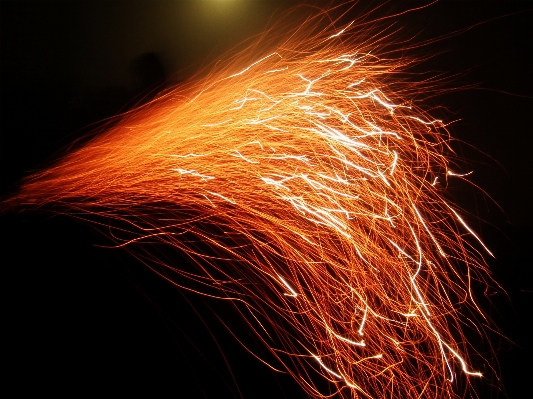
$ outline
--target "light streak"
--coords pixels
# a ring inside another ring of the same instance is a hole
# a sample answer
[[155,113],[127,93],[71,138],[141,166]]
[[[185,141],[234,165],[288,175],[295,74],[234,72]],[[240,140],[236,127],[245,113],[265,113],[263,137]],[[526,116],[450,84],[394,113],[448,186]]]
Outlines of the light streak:
[[291,286],[287,283],[285,279],[283,279],[280,275],[279,277],[280,281],[284,284],[291,293],[292,294],[285,294],[283,295],[290,296],[296,297],[298,295]]
[[[422,86],[405,82],[403,88],[389,93],[387,84],[406,61],[378,58],[371,43],[359,38],[372,35],[372,30],[352,21],[340,29],[323,13],[288,31],[282,44],[253,45],[224,64],[219,64],[212,73],[123,116],[122,121],[84,146],[68,154],[54,166],[29,178],[13,201],[25,206],[80,211],[130,226],[113,232],[116,245],[135,251],[135,246],[156,239],[188,254],[198,266],[197,275],[165,264],[176,286],[186,287],[188,280],[202,286],[205,295],[243,302],[251,312],[242,314],[272,352],[271,368],[291,372],[310,396],[321,397],[307,371],[310,367],[336,386],[340,397],[405,398],[461,398],[453,382],[454,370],[460,370],[465,378],[482,376],[470,366],[469,347],[461,326],[461,316],[480,314],[469,287],[472,273],[481,281],[489,279],[485,261],[476,248],[477,242],[492,256],[485,244],[445,199],[445,192],[427,176],[457,175],[449,171],[449,134],[444,124],[405,100]],[[455,226],[456,220],[477,240],[472,244]],[[313,26],[327,25],[313,35]],[[256,61],[249,62],[252,52],[258,51]],[[153,264],[162,265],[154,251]],[[282,33],[288,26],[277,26]]]

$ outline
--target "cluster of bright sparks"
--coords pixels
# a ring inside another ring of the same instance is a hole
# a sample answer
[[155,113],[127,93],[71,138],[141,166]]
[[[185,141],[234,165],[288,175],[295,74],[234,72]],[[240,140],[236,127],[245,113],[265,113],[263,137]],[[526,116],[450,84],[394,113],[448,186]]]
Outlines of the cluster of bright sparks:
[[[451,174],[449,140],[445,125],[402,98],[419,90],[417,85],[393,79],[409,60],[386,58],[386,34],[366,40],[376,30],[354,22],[340,28],[328,23],[323,13],[282,35],[275,30],[266,33],[277,37],[269,52],[261,54],[266,39],[259,40],[204,77],[166,93],[153,102],[123,116],[120,122],[47,170],[30,178],[18,197],[24,204],[59,205],[71,213],[82,212],[87,219],[107,220],[121,246],[144,249],[139,257],[176,285],[240,303],[243,319],[272,353],[268,366],[291,373],[310,396],[323,397],[314,380],[317,373],[331,382],[341,397],[382,398],[456,398],[455,379],[482,376],[470,363],[462,323],[476,330],[474,314],[483,318],[470,289],[471,278],[483,282],[488,273],[481,252],[490,253],[443,193]],[[193,272],[149,250],[156,243],[167,243],[190,256],[198,265]]]

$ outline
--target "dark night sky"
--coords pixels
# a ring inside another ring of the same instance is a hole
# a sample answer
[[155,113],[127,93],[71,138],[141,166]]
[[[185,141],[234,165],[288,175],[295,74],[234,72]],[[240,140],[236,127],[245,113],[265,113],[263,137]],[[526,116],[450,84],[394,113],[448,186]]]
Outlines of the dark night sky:
[[[158,277],[125,252],[97,247],[109,242],[88,225],[63,217],[51,217],[45,213],[9,214],[0,215],[2,284],[4,294],[2,359],[5,379],[23,397],[36,392],[71,398],[86,393],[111,396],[140,392],[149,397],[212,398],[239,397],[237,387],[209,331],[216,335],[244,398],[304,397],[288,376],[275,375],[236,344],[213,314],[224,314],[233,326],[240,326],[231,306],[182,293]],[[1,1],[1,75],[0,196],[15,191],[20,178],[46,163],[56,151],[88,130],[83,128],[155,94],[156,88],[178,83],[240,41],[263,30],[272,14],[286,8],[288,2],[251,0],[171,1],[49,1]],[[475,84],[478,88],[453,91],[431,99],[428,107],[445,106],[447,120],[459,120],[449,127],[453,136],[473,145],[457,147],[475,172],[471,178],[500,204],[504,212],[468,188],[458,185],[450,193],[456,201],[488,223],[471,221],[497,257],[489,264],[510,298],[495,297],[489,312],[512,342],[496,341],[505,391],[511,399],[524,397],[530,390],[533,329],[527,324],[533,315],[532,241],[533,231],[531,150],[533,133],[533,7],[529,1],[444,1],[397,19],[403,36],[418,32],[420,39],[435,37],[485,22],[424,49],[436,55],[416,68],[457,75],[452,86],[459,87]],[[414,7],[425,2],[409,1],[383,7],[383,13]],[[484,397],[505,398],[504,393],[479,388]],[[351,13],[356,14],[376,2],[363,1]],[[192,302],[209,330],[187,302]]]

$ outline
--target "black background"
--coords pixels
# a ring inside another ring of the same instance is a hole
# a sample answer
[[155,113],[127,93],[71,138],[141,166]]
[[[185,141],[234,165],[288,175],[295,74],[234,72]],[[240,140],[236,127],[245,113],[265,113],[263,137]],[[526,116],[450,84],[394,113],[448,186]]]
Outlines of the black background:
[[[2,314],[2,355],[4,387],[19,396],[37,392],[60,396],[140,394],[149,397],[214,398],[305,397],[288,376],[273,373],[241,348],[214,315],[222,315],[237,330],[240,324],[230,305],[203,299],[176,289],[123,251],[99,248],[109,242],[88,224],[44,213],[16,214],[8,212],[0,215],[3,307]],[[1,1],[1,195],[16,191],[17,182],[30,171],[43,166],[58,149],[86,132],[85,127],[154,95],[160,85],[176,84],[241,40],[264,29],[271,15],[288,7],[288,2],[231,0],[189,1],[30,1]],[[447,110],[435,109],[448,120],[458,120],[449,127],[453,136],[476,147],[456,146],[474,171],[471,180],[485,189],[503,208],[503,213],[482,196],[458,182],[449,192],[455,201],[487,223],[469,219],[497,257],[489,265],[510,297],[496,296],[487,310],[511,342],[495,339],[504,392],[480,384],[480,397],[522,398],[530,394],[532,318],[532,264],[533,214],[531,204],[533,81],[533,9],[530,2],[444,1],[396,19],[405,37],[418,32],[420,40],[461,31],[419,51],[436,55],[417,69],[457,74],[452,85],[459,88],[474,84],[478,87],[453,91],[428,100],[426,107],[444,106]],[[415,1],[383,6],[384,15],[424,4]],[[359,2],[352,15],[373,7],[373,2]],[[244,328],[238,335],[254,345]]]

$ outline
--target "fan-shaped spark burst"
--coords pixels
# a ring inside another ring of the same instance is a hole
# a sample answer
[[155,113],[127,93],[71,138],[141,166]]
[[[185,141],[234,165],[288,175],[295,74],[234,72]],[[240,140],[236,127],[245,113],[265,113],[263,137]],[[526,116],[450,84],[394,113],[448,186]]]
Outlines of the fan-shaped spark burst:
[[[336,385],[342,397],[381,398],[456,398],[454,380],[481,376],[470,364],[462,328],[465,312],[481,315],[470,290],[470,278],[488,279],[481,251],[490,253],[460,215],[460,211],[442,196],[450,167],[449,135],[444,125],[408,101],[423,85],[402,80],[400,73],[412,60],[391,57],[394,45],[386,32],[358,20],[336,29],[326,13],[319,13],[285,35],[282,22],[264,37],[203,78],[174,89],[149,104],[122,116],[120,122],[48,169],[28,179],[16,199],[19,203],[53,207],[69,213],[81,212],[89,219],[102,216],[116,221],[116,233],[123,232],[122,247],[143,248],[143,259],[175,284],[207,294],[239,301],[248,309],[242,314],[276,359],[270,366],[288,370],[311,396],[322,396],[309,376],[311,368]],[[152,242],[164,242],[188,254],[199,266],[194,274],[148,254]]]

